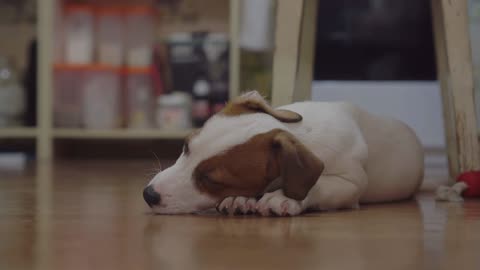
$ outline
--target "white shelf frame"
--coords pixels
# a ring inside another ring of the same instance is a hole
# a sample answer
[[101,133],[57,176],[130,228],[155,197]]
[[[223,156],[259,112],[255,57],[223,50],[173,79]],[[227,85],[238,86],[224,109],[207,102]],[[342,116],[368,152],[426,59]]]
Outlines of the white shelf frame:
[[36,139],[37,135],[38,135],[37,130],[36,128],[32,127],[16,127],[12,128],[0,128],[0,139],[13,139],[17,138],[28,139]]
[[95,130],[91,129],[76,129],[58,128],[53,130],[53,137],[56,139],[179,139],[183,138],[193,131],[193,129],[177,130],[170,130],[148,129],[123,129],[103,130],[99,129]]

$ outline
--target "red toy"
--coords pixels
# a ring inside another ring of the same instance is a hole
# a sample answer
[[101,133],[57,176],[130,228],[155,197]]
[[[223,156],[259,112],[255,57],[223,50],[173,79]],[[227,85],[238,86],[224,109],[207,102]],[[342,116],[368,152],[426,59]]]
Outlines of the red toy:
[[467,186],[467,187],[462,194],[465,197],[480,197],[480,171],[470,171],[472,172],[467,172],[462,174],[458,177],[457,182],[464,182]]
[[457,183],[450,187],[445,186],[441,186],[437,189],[436,194],[438,200],[449,201],[463,201],[462,196],[470,198],[476,197],[480,198],[480,171],[471,171],[460,174],[457,179]]

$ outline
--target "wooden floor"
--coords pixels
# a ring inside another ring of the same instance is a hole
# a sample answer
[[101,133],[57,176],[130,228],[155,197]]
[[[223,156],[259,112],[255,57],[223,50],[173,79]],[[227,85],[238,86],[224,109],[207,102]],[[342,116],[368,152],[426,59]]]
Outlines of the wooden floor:
[[362,206],[361,210],[324,213],[292,218],[228,217],[214,215],[198,216],[152,216],[142,200],[141,190],[155,170],[155,162],[77,162],[38,165],[22,172],[0,171],[0,269],[187,269],[417,269],[480,269],[480,201],[469,201],[463,204],[436,203],[430,194],[420,194],[415,201],[391,204]]

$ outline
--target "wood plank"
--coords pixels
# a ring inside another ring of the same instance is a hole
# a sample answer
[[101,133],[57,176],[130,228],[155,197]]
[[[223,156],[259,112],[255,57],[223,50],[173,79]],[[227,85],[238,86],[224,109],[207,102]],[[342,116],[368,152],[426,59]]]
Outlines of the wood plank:
[[38,77],[37,119],[39,135],[36,146],[38,159],[45,160],[52,158],[53,148],[51,132],[52,132],[52,125],[53,121],[52,116],[52,102],[53,98],[52,91],[53,86],[52,81],[53,74],[52,69],[53,53],[52,55],[53,41],[53,23],[54,11],[58,0],[43,0],[41,5],[37,5],[38,19],[37,29],[38,37]]
[[232,98],[238,96],[240,92],[240,79],[239,81],[240,73],[240,55],[239,38],[240,16],[240,0],[230,0],[230,31],[229,35],[230,37],[229,60],[230,62],[229,67],[230,71],[229,76],[229,97]]
[[299,54],[303,9],[306,0],[290,1],[292,0],[277,0],[275,39],[275,47],[273,63],[273,76],[272,99],[272,105],[276,107],[282,105],[287,104],[292,102],[294,93],[300,53]]
[[[451,110],[453,111],[456,140],[447,142],[456,144],[456,154],[458,157],[458,167],[460,172],[480,169],[480,156],[475,115],[472,63],[468,27],[468,23],[467,0],[441,0],[441,8],[442,12],[445,42],[445,48],[448,66],[447,85],[447,90],[451,96]],[[452,121],[452,117],[448,117],[446,121]],[[451,123],[446,126],[451,129]],[[450,129],[447,134],[452,132]]]
[[445,130],[447,146],[448,165],[449,167],[450,183],[452,183],[459,172],[455,127],[455,123],[450,86],[448,79],[448,63],[445,40],[442,9],[440,0],[432,0],[431,2],[433,25],[434,40],[435,46],[437,70],[437,76],[440,83],[443,107],[443,115]]
[[[436,205],[432,192],[417,195],[415,200],[384,204],[366,205],[359,210],[348,210],[313,213],[291,218],[261,218],[255,215],[243,216],[221,216],[214,211],[200,215],[153,215],[142,198],[142,189],[161,168],[153,158],[146,160],[127,160],[105,161],[97,159],[88,161],[73,160],[29,166],[24,173],[2,173],[0,184],[0,211],[1,215],[0,246],[0,269],[33,269],[37,270],[64,269],[203,269],[260,269],[264,270],[303,269],[366,269],[370,270],[401,269],[448,269],[468,270],[479,269],[480,225],[480,203],[476,200],[466,201],[462,204]],[[161,160],[164,168],[173,163]]]
[[315,57],[316,25],[318,0],[305,0],[305,4],[303,8],[300,43],[298,65],[296,77],[296,81],[293,96],[293,101],[300,101],[311,100],[314,62]]

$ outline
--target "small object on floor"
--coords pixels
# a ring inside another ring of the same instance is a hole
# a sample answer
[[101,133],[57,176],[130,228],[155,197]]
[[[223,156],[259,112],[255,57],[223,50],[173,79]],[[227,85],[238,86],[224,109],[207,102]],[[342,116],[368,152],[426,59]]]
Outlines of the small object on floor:
[[480,197],[480,171],[471,171],[460,174],[457,179],[457,183],[450,187],[446,186],[441,186],[437,188],[436,193],[436,199],[442,201],[446,201],[459,202],[463,201],[463,197],[471,198],[476,197]]

